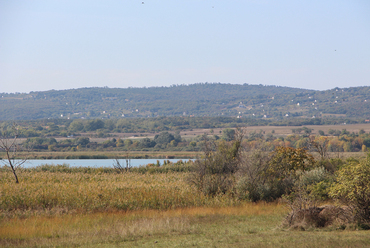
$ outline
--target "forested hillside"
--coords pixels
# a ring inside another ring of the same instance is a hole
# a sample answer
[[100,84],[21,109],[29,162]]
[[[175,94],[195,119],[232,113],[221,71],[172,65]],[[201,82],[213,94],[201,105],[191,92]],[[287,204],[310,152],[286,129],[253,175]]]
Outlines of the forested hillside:
[[285,87],[256,85],[237,85],[214,83],[201,83],[189,85],[174,85],[170,87],[132,88],[85,88],[68,90],[22,93],[0,93],[0,120],[26,120],[52,118],[77,119],[144,117],[169,116],[226,116],[230,117],[280,120],[298,117],[311,118],[329,117],[344,118],[362,118],[366,119],[370,117],[370,87],[336,88],[331,90],[319,91]]

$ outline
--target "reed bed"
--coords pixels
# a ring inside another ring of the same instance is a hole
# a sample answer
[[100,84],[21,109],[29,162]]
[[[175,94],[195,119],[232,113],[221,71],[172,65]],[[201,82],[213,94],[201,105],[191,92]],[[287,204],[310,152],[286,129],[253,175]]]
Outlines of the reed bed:
[[15,185],[13,176],[9,171],[1,170],[0,183],[0,215],[4,217],[8,216],[23,215],[48,214],[52,215],[65,213],[104,212],[138,210],[152,209],[161,210],[206,206],[234,206],[240,204],[230,196],[224,195],[211,198],[198,193],[194,187],[189,186],[186,182],[187,173],[170,172],[166,173],[148,173],[130,172],[118,174],[96,169],[88,173],[80,172],[74,172],[31,170],[23,170],[20,174],[20,183]]

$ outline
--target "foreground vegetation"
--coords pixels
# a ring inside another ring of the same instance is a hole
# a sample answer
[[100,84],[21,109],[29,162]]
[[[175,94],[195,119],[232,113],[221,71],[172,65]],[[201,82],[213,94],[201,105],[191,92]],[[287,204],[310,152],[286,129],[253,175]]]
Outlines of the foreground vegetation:
[[174,247],[289,247],[293,244],[297,247],[362,247],[370,245],[369,231],[337,230],[325,230],[313,229],[307,232],[295,231],[287,231],[279,228],[282,219],[286,213],[286,208],[278,204],[266,204],[262,203],[256,204],[249,203],[234,207],[200,207],[161,211],[153,210],[107,213],[101,213],[66,215],[47,217],[36,216],[23,219],[17,218],[0,222],[0,247],[53,247],[58,246],[77,247]]
[[237,130],[231,139],[217,139],[206,135],[202,136],[203,155],[196,161],[172,163],[168,161],[163,165],[153,164],[137,168],[123,167],[104,168],[72,167],[65,165],[47,165],[26,169],[17,168],[20,183],[15,183],[13,174],[8,167],[0,167],[0,245],[9,247],[50,246],[128,246],[156,246],[245,247],[246,241],[250,246],[264,247],[287,246],[294,242],[299,247],[315,247],[320,244],[329,247],[345,246],[353,247],[369,245],[370,214],[370,157],[359,159],[329,158],[323,147],[327,143],[308,137],[310,144],[317,154],[313,156],[308,149],[278,146],[271,152],[264,142],[250,151],[244,140],[243,130]]
[[[237,203],[227,196],[222,196],[215,198],[208,197],[200,194],[195,194],[196,190],[185,182],[187,173],[180,173],[168,171],[163,166],[163,173],[155,167],[144,169],[149,173],[142,174],[139,168],[136,172],[118,174],[112,169],[100,168],[96,169],[88,168],[78,168],[72,169],[66,166],[45,166],[34,169],[25,169],[18,174],[21,179],[19,184],[14,185],[13,175],[8,171],[2,171],[1,184],[1,195],[0,208],[2,216],[44,212],[94,212],[156,209],[163,210],[186,207],[209,206],[231,206]],[[173,170],[177,169],[175,165]]]
[[[332,247],[361,247],[370,245],[369,231],[355,231],[360,226],[354,225],[343,228],[342,226],[330,226],[322,229],[313,225],[302,232],[294,227],[287,229],[283,221],[290,211],[285,205],[277,202],[267,203],[253,203],[230,193],[212,195],[199,192],[195,185],[189,184],[188,180],[196,169],[196,164],[189,162],[185,164],[168,164],[158,167],[154,165],[138,168],[122,173],[112,168],[94,168],[72,167],[65,165],[46,165],[19,171],[20,183],[15,185],[10,171],[4,168],[0,169],[0,247],[34,247],[75,246],[93,247],[97,246],[110,247],[150,247],[154,245],[161,247],[179,246],[184,247],[207,247],[211,246],[222,247],[263,247],[290,246],[293,242],[298,247],[315,247],[319,246]],[[343,162],[359,167],[356,161]],[[348,176],[344,169],[342,177]],[[342,178],[343,183],[351,179]],[[336,186],[344,187],[346,183]],[[351,187],[355,187],[355,181]]]

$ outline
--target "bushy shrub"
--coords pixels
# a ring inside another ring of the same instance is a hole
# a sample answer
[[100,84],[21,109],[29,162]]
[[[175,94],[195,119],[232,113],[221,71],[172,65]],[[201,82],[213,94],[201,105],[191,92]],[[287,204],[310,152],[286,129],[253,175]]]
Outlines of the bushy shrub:
[[274,152],[270,153],[265,152],[262,150],[256,150],[250,153],[245,153],[242,164],[240,167],[240,172],[241,176],[237,185],[237,190],[239,198],[254,201],[258,201],[262,200],[267,201],[273,201],[285,194],[289,194],[293,190],[295,181],[299,178],[299,174],[296,172],[305,171],[314,168],[314,159],[305,149],[296,149],[288,147],[277,147]]
[[263,175],[268,166],[268,162],[271,158],[270,153],[265,151],[266,150],[262,147],[249,152],[243,152],[241,157],[241,161],[238,173],[238,178],[236,186],[236,190],[238,198],[240,199],[253,201],[254,202],[268,198],[271,198],[271,192],[269,187],[266,183],[266,179]]
[[330,189],[329,195],[334,198],[338,199],[341,203],[346,205],[353,209],[356,221],[360,224],[370,224],[370,160],[369,158],[362,161],[358,161],[354,160],[350,161],[337,172],[337,176],[336,181]]
[[195,172],[189,177],[189,182],[197,187],[202,192],[207,195],[215,195],[219,194],[232,193],[235,187],[235,174],[238,170],[240,160],[241,142],[243,138],[243,134],[240,130],[235,133],[234,140],[229,142],[222,140],[216,143],[215,139],[210,139],[204,135],[203,138],[203,150],[204,154],[202,158],[197,160],[194,167]]
[[303,172],[299,172],[299,179],[295,183],[295,189],[292,191],[298,191],[297,187],[304,191],[304,194],[306,194],[312,202],[328,200],[330,195],[328,195],[330,186],[333,181],[333,175],[324,168],[320,167],[311,170]]

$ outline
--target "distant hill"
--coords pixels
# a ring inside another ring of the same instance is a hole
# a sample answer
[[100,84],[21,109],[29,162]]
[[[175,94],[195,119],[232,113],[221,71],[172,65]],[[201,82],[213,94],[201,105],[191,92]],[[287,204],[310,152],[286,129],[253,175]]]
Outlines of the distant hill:
[[338,117],[349,118],[370,118],[370,87],[337,88],[324,91],[318,91],[287,87],[254,85],[238,85],[214,83],[200,83],[189,85],[174,85],[170,87],[132,88],[85,88],[65,90],[54,90],[41,92],[19,93],[9,94],[0,92],[0,120],[29,120],[51,118],[76,119],[144,117],[167,116],[229,116],[243,118],[264,118],[269,119],[302,118]]

